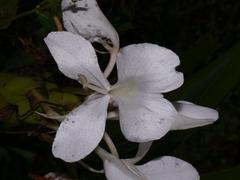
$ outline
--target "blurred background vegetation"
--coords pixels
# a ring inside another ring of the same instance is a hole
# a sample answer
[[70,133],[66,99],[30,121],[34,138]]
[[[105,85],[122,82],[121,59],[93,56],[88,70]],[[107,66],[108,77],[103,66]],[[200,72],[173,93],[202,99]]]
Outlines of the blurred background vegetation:
[[[240,179],[240,47],[240,1],[232,0],[136,0],[98,0],[100,7],[116,28],[119,33],[122,46],[129,44],[146,42],[155,43],[173,50],[180,56],[181,64],[179,68],[185,75],[185,84],[177,90],[165,95],[172,100],[186,100],[217,109],[221,115],[219,121],[209,126],[183,131],[171,132],[159,141],[155,142],[148,155],[144,158],[143,162],[164,155],[172,155],[188,161],[196,167],[201,174],[203,180],[236,180]],[[0,0],[0,149],[0,179],[27,179],[44,180],[43,175],[49,172],[56,172],[64,174],[76,179],[104,179],[104,175],[96,175],[89,172],[78,164],[68,164],[54,158],[51,153],[51,143],[54,132],[45,126],[50,122],[33,112],[40,111],[45,104],[64,114],[82,102],[84,93],[76,82],[66,78],[59,72],[55,63],[43,42],[43,38],[51,31],[56,30],[53,16],[61,17],[60,0]],[[129,157],[135,153],[137,147],[134,143],[131,147],[123,138],[118,129],[118,124],[110,121],[107,128],[116,143],[122,157]],[[95,155],[91,155],[84,161],[98,168],[102,166],[101,162]],[[110,82],[116,82],[116,73],[111,73]],[[36,92],[41,92],[43,97],[36,99]],[[101,66],[107,65],[106,59],[100,61]]]

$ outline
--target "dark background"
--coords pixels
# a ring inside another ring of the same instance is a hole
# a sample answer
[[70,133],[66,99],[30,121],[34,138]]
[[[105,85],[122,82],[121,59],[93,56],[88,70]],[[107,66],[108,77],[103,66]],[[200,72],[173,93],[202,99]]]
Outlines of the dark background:
[[[148,155],[144,158],[143,162],[164,155],[172,155],[188,161],[196,167],[202,176],[202,180],[217,179],[239,180],[240,176],[240,88],[240,2],[235,0],[174,0],[170,1],[164,0],[98,0],[99,5],[119,33],[122,47],[129,44],[146,42],[159,44],[172,50],[178,54],[181,60],[181,65],[178,69],[185,74],[185,84],[177,90],[165,95],[171,100],[187,100],[199,104],[218,109],[221,118],[213,125],[184,131],[171,132],[159,141],[155,142]],[[104,179],[103,175],[94,175],[83,168],[78,164],[68,164],[54,158],[51,153],[51,138],[54,133],[43,125],[44,120],[33,112],[40,109],[40,104],[35,102],[29,92],[33,89],[37,89],[47,98],[47,102],[62,113],[66,113],[78,104],[83,98],[78,84],[63,76],[58,70],[43,41],[48,32],[56,30],[53,19],[54,15],[61,17],[60,0],[33,1],[29,0],[0,0],[0,148],[0,179],[41,179],[43,175],[49,172],[59,172],[78,179]],[[122,157],[131,157],[136,152],[136,145],[127,143],[118,131],[118,123],[110,122],[107,128],[116,143]],[[102,166],[101,161],[92,154],[84,161],[98,168]],[[111,82],[117,81],[116,72],[109,77]],[[100,56],[100,63],[102,67],[108,62]]]

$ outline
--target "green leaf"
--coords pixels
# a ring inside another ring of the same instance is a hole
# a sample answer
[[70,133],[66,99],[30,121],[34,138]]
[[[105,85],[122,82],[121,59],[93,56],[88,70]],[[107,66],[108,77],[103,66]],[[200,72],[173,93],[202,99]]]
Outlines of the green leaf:
[[8,104],[2,96],[0,94],[0,109],[4,107]]
[[4,29],[4,28],[8,27],[14,18],[16,14],[18,2],[18,0],[1,0],[0,8],[1,6],[0,13],[0,29]]
[[6,73],[1,73],[0,71],[0,89],[4,87],[9,80],[14,77],[13,75]]
[[49,12],[42,12],[38,14],[38,20],[44,28],[48,29],[52,28],[53,30],[54,26],[54,22],[52,16]]
[[55,30],[55,25],[53,19],[52,15],[53,17],[53,15],[48,12],[40,12],[37,17],[38,22],[41,24],[41,28],[38,30],[38,34],[40,37],[44,37],[48,32],[53,30],[54,28]]
[[237,167],[221,171],[208,174],[201,176],[201,180],[235,180],[240,179],[240,166],[238,167]]
[[212,81],[205,89],[202,94],[198,97],[197,102],[200,103],[206,103],[212,106],[215,106],[222,101],[225,96],[233,89],[239,84],[240,80],[240,70],[239,72],[240,66],[240,60],[239,62],[240,56],[240,43],[239,43],[229,50],[226,54],[221,57],[220,56],[219,62],[223,61],[222,65],[224,65],[218,72],[214,79]]
[[49,95],[49,101],[57,104],[64,105],[68,105],[75,104],[79,103],[79,99],[78,96],[76,96],[72,94],[67,93],[55,92],[50,92]]
[[[0,95],[5,98],[4,99],[7,103],[12,104],[18,106],[18,114],[21,115],[22,115],[31,109],[30,106],[29,101],[26,95],[26,93],[32,89],[37,87],[38,86],[37,82],[32,79],[28,77],[9,77],[4,79],[4,78],[0,76],[2,80],[5,80],[4,83],[2,81],[0,88]],[[32,121],[32,117],[29,118],[31,118],[30,121]],[[12,121],[15,122],[15,121],[16,120]]]
[[240,54],[240,43],[238,43],[229,50],[207,66],[198,72],[192,75],[192,77],[186,81],[183,87],[175,94],[174,98],[188,100],[204,105],[204,104],[212,106],[215,106],[222,101],[225,96],[240,82],[240,60],[239,62]]
[[0,93],[7,101],[11,101],[12,97],[15,96],[23,96],[29,91],[34,88],[38,87],[38,83],[31,78],[29,77],[15,77],[7,79],[7,83],[6,81],[3,86],[0,87]]
[[27,98],[25,98],[21,101],[17,102],[18,110],[18,114],[21,115],[25,114],[25,113],[31,109],[31,107]]
[[[23,123],[33,124],[37,124],[39,123],[38,114],[37,116],[34,112],[30,112],[31,108],[32,109],[28,99],[26,98],[21,101],[17,102],[18,110],[18,114],[19,116],[23,116],[24,114],[24,117],[21,117],[21,121],[19,121],[20,123],[25,122]],[[27,112],[27,116],[26,118],[26,114]]]
[[52,83],[46,83],[46,89],[49,91],[55,89],[57,89],[57,85]]
[[219,46],[218,42],[215,38],[210,35],[206,34],[208,35],[203,36],[194,47],[189,50],[183,55],[182,60],[181,66],[183,69],[184,74],[187,74],[194,71],[197,67],[205,63],[213,53]]

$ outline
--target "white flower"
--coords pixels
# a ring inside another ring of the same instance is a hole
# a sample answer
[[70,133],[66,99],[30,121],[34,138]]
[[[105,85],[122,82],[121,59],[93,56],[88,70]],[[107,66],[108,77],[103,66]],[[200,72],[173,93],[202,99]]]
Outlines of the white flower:
[[184,161],[174,157],[168,156],[164,156],[150,161],[145,164],[141,165],[133,165],[137,162],[132,162],[131,159],[120,159],[100,148],[97,148],[98,153],[103,160],[104,164],[105,175],[108,180],[199,180],[200,178],[198,173],[194,167],[190,164]]
[[109,22],[100,9],[96,1],[97,0],[77,0],[74,4],[72,0],[62,0],[62,4],[63,20],[64,26],[67,30],[76,34],[80,34],[81,35],[90,41],[93,42],[97,41],[98,42],[102,40],[103,39],[109,39],[113,45],[114,47],[119,48],[119,38],[117,32]]
[[178,113],[175,108],[169,101],[165,99],[161,93],[172,91],[182,85],[183,81],[183,74],[175,70],[175,67],[179,65],[179,59],[177,55],[168,49],[152,44],[137,44],[127,46],[121,49],[117,56],[118,81],[115,85],[111,86],[101,71],[99,67],[96,54],[91,44],[81,36],[73,34],[69,32],[52,32],[44,39],[54,58],[60,71],[70,78],[74,79],[83,83],[98,93],[91,96],[81,105],[68,114],[60,126],[55,137],[52,150],[54,155],[68,162],[72,162],[77,161],[83,158],[96,148],[104,133],[108,104],[111,98],[117,103],[119,109],[120,123],[121,129],[124,135],[129,141],[138,142],[146,142],[159,139],[172,129],[181,129],[195,127],[205,125],[211,123],[217,119],[217,111],[205,108],[204,111],[201,107],[194,105],[177,104]]

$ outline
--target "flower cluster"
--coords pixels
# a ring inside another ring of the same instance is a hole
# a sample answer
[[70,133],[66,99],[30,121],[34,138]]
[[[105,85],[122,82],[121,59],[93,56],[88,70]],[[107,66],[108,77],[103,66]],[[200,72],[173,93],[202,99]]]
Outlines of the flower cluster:
[[[87,98],[85,102],[73,110],[66,116],[58,129],[53,144],[52,149],[53,155],[67,162],[75,162],[80,160],[88,155],[94,150],[103,160],[106,177],[110,180],[125,179],[146,179],[153,180],[162,179],[171,180],[175,179],[184,180],[191,180],[200,179],[197,171],[188,163],[174,157],[165,156],[142,165],[134,165],[146,154],[150,147],[152,141],[157,140],[164,136],[169,130],[180,130],[202,126],[213,123],[218,118],[218,114],[215,110],[184,101],[171,102],[164,98],[162,94],[176,89],[183,84],[183,74],[175,69],[180,63],[178,56],[170,50],[154,44],[146,43],[129,45],[120,49],[118,34],[99,8],[96,0],[79,0],[75,1],[67,0],[62,0],[63,22],[67,31],[57,32],[51,32],[44,40],[56,62],[60,71],[66,76],[79,82],[85,87],[96,91]],[[112,154],[99,147],[98,145],[104,135],[109,103],[116,105],[118,108],[118,113],[121,130],[126,139],[130,141],[139,143],[139,150],[135,158],[129,159],[120,159],[116,154]],[[110,60],[109,64],[103,73],[100,69],[96,53],[91,42],[96,42],[102,44],[110,53]],[[108,82],[107,78],[116,63],[117,68],[118,80],[116,84],[112,85]]]

